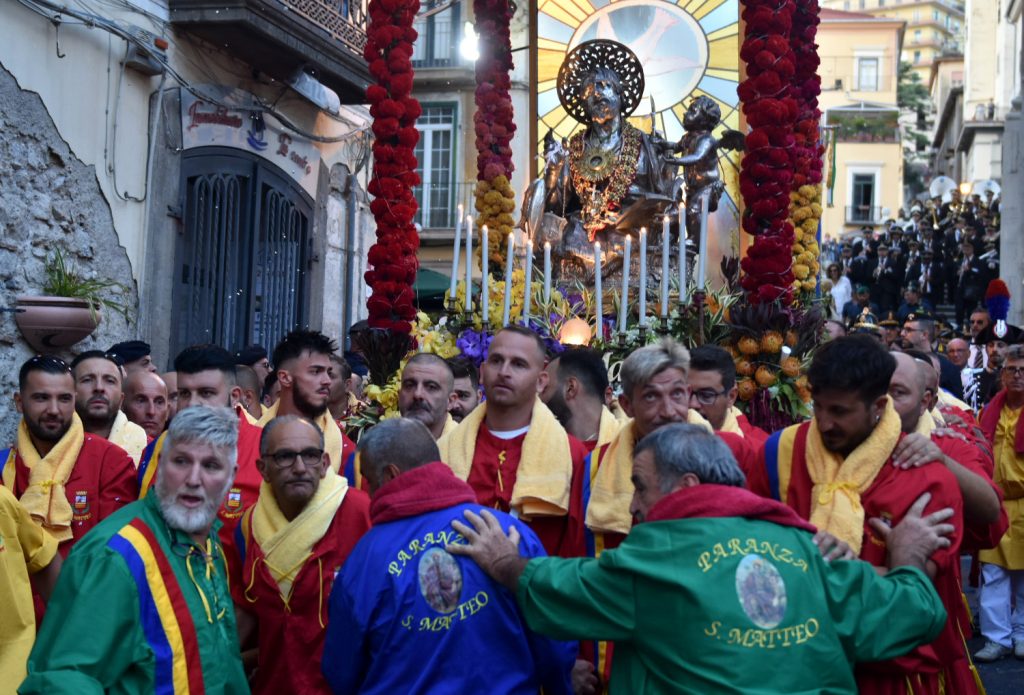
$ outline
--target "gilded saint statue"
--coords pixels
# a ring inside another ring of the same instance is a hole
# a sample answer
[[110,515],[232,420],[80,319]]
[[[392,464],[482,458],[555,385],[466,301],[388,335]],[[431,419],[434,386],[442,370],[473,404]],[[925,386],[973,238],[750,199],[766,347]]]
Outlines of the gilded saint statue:
[[[564,255],[586,255],[593,240],[605,242],[645,226],[652,230],[661,229],[662,216],[670,212],[674,223],[676,206],[681,201],[684,178],[677,175],[680,166],[684,166],[688,202],[687,227],[693,240],[699,223],[699,196],[707,189],[714,211],[723,188],[718,176],[717,153],[719,146],[742,147],[742,135],[733,131],[728,142],[715,139],[711,132],[721,122],[717,104],[706,97],[699,97],[687,112],[686,133],[679,142],[670,142],[653,128],[649,135],[626,121],[639,106],[644,90],[643,69],[635,54],[625,45],[609,40],[593,40],[578,45],[566,57],[560,69],[557,84],[560,103],[571,116],[585,126],[565,143],[558,143],[551,133],[545,139],[545,172],[529,189],[524,203],[523,220],[530,235],[558,246]],[[692,219],[688,209],[696,209],[697,218]]]

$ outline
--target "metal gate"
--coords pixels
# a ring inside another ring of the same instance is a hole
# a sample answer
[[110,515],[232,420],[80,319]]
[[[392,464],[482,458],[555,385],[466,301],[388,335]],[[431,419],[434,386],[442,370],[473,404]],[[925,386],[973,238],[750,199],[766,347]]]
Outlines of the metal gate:
[[270,350],[289,331],[307,322],[309,271],[312,263],[311,200],[301,189],[269,163],[243,153],[218,147],[190,151],[183,160],[184,208],[184,231],[178,246],[178,271],[174,300],[176,330],[172,338],[174,354],[191,344],[214,343],[232,350],[257,342]]

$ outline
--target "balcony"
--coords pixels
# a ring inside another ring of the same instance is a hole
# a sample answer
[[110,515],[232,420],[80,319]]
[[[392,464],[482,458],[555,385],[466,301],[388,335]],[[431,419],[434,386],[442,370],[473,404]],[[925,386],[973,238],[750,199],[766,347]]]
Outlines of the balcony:
[[881,220],[882,212],[882,208],[878,206],[862,205],[845,206],[845,218],[846,224],[876,224]]
[[829,109],[826,114],[827,125],[838,126],[837,138],[840,143],[861,143],[894,144],[900,143],[899,111],[894,109],[882,108],[865,102],[854,105]]
[[343,104],[363,103],[370,76],[362,52],[366,42],[367,0],[168,0],[171,22],[177,27],[188,31],[218,46],[222,46],[257,69],[279,79],[287,79],[297,68],[307,65],[317,70],[319,80],[337,93]]

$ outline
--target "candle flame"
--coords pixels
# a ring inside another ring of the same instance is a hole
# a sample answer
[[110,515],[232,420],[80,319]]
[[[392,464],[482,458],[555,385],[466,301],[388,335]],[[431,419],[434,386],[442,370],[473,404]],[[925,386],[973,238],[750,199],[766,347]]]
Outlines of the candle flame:
[[550,249],[551,247],[551,246],[550,242],[545,242],[544,244],[544,248],[546,249]]

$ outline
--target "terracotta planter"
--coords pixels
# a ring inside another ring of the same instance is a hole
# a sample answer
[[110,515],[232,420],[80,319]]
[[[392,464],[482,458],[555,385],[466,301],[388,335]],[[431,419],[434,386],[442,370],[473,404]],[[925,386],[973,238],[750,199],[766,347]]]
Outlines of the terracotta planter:
[[92,312],[87,301],[82,299],[61,297],[20,295],[16,299],[17,311],[15,315],[16,324],[28,344],[37,351],[47,353],[62,350],[88,337],[99,325],[101,318],[98,307]]

